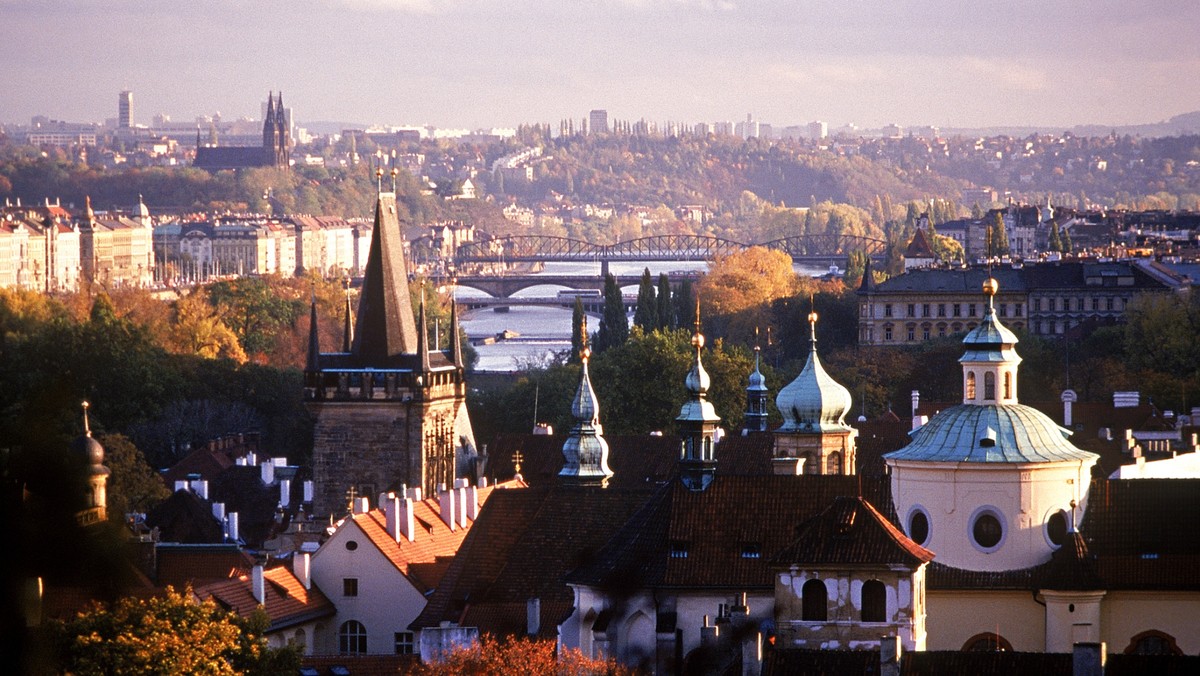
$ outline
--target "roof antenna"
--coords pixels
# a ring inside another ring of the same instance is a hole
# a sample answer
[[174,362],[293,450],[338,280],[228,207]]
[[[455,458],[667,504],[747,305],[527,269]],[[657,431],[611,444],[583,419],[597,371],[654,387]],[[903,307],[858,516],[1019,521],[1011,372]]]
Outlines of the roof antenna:
[[536,383],[535,386],[534,418],[534,427],[536,428],[538,425],[538,410],[540,390],[540,383]]

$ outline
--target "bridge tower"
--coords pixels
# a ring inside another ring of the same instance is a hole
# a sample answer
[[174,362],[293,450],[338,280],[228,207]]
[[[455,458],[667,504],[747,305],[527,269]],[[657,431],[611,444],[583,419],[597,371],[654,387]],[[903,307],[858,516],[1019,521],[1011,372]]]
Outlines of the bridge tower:
[[339,514],[345,510],[345,496],[352,487],[357,495],[374,497],[380,492],[401,490],[401,486],[420,487],[425,495],[433,495],[440,484],[452,485],[455,479],[471,473],[476,457],[474,438],[465,403],[466,388],[456,309],[452,316],[451,337],[448,351],[430,351],[423,302],[416,319],[411,305],[395,193],[379,192],[373,233],[352,341],[348,336],[340,347],[350,351],[320,352],[314,301],[304,392],[305,405],[315,417],[313,458],[314,514]]

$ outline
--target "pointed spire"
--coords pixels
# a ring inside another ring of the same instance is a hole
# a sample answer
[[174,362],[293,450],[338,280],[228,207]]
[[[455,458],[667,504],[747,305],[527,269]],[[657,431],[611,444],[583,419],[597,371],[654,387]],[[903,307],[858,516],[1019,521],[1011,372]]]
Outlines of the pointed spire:
[[413,354],[417,348],[417,332],[410,298],[400,222],[397,217],[395,195],[381,194],[377,198],[375,223],[359,301],[352,351],[362,365],[383,366],[392,358],[402,354]]
[[[765,378],[760,370],[760,358],[761,348],[757,343],[754,347],[754,368],[748,379],[747,391],[747,405],[744,417],[744,430],[758,432],[767,431],[767,405],[768,389],[765,382]],[[756,340],[759,331],[756,326]]]
[[424,287],[422,283],[417,332],[417,350],[420,361],[420,370],[424,373],[431,371],[428,346],[428,329],[426,319]]
[[[591,352],[585,340],[580,354],[581,372],[579,385],[571,406],[571,412],[575,422],[563,447],[564,465],[558,476],[579,483],[598,483],[603,486],[614,473],[608,466],[609,447],[602,435],[603,431],[599,418],[599,402],[590,381],[589,364]],[[586,317],[583,324],[586,337]]]
[[462,349],[460,337],[460,328],[457,310],[457,304],[452,294],[451,298],[450,355],[450,359],[456,368],[462,370],[465,366],[465,362]]
[[348,353],[351,351],[353,343],[353,322],[350,291],[350,280],[347,276],[344,280],[344,321],[342,351]]
[[706,394],[710,384],[710,379],[702,364],[701,353],[705,341],[700,329],[699,302],[697,298],[695,325],[691,343],[694,349],[694,361],[685,381],[689,396],[676,419],[678,432],[682,438],[682,445],[680,465],[680,477],[685,486],[692,490],[704,490],[711,482],[716,472],[715,447],[716,426],[721,420],[711,402],[707,401]]
[[320,370],[320,355],[318,321],[315,288],[314,284],[312,295],[310,310],[310,326],[308,350],[306,364],[306,370],[310,372],[316,372]]

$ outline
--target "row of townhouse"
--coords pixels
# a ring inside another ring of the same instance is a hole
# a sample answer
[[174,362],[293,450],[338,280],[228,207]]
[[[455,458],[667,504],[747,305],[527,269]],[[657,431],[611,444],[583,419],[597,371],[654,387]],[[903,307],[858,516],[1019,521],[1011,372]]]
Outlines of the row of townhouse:
[[0,287],[16,287],[45,292],[74,291],[84,284],[96,283],[106,286],[148,286],[154,282],[155,258],[152,244],[153,226],[147,209],[142,201],[128,214],[93,211],[89,200],[81,216],[75,217],[57,201],[46,199],[42,204],[28,205],[7,201],[0,211]]

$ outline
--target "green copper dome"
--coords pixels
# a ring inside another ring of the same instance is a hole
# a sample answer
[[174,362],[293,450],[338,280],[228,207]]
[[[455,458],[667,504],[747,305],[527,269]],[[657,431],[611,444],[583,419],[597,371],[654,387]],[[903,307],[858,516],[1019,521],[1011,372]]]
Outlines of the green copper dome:
[[1031,407],[1019,404],[999,405],[975,405],[965,404],[951,407],[940,412],[927,423],[911,433],[912,441],[906,446],[883,457],[889,460],[940,462],[1026,463],[1074,461],[1096,458],[1095,454],[1074,447],[1066,438],[1071,432],[1060,427],[1046,415]]
[[602,482],[614,474],[608,465],[609,446],[602,436],[603,432],[599,417],[599,402],[590,381],[588,366],[590,351],[585,347],[583,351],[580,381],[576,394],[572,402],[571,411],[575,422],[563,447],[564,465],[558,476],[577,481],[590,482]]
[[812,332],[810,355],[801,373],[777,394],[776,403],[785,420],[778,432],[828,432],[848,429],[843,419],[853,404],[848,390],[829,376],[820,363],[816,350],[815,328],[816,314],[812,313],[809,318]]

